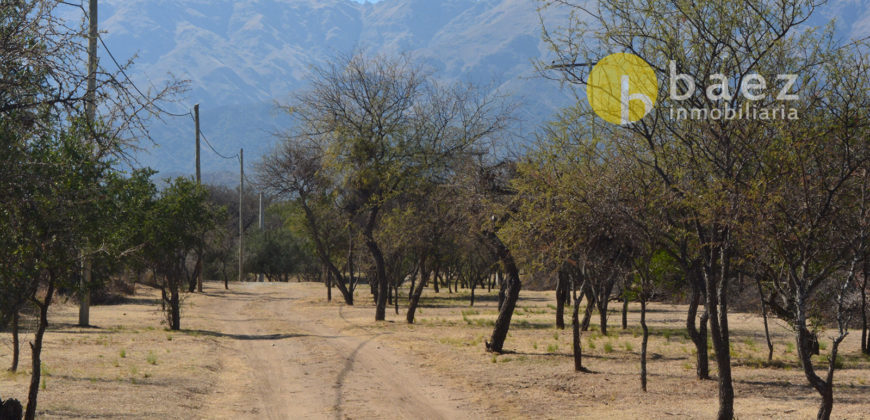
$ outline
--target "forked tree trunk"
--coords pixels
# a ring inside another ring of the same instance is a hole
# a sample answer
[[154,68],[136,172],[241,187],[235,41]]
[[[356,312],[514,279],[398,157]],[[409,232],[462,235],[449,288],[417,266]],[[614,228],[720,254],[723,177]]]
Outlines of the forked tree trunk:
[[45,297],[43,302],[36,302],[40,309],[38,322],[33,344],[31,342],[31,358],[32,362],[31,369],[31,380],[29,388],[27,405],[24,416],[25,420],[34,420],[36,412],[38,394],[41,376],[41,352],[43,345],[43,337],[48,325],[48,310],[54,293],[55,281],[54,274],[50,273]]
[[485,232],[485,238],[493,249],[504,268],[506,272],[506,278],[503,280],[505,284],[505,298],[500,308],[498,317],[496,321],[490,341],[485,343],[487,350],[498,353],[502,352],[505,339],[509,329],[511,320],[519,295],[521,287],[521,283],[516,265],[513,257],[508,249],[495,233],[491,232]]
[[415,313],[419,303],[423,290],[428,282],[430,274],[428,270],[424,266],[424,262],[422,259],[420,268],[421,278],[418,284],[417,283],[410,296],[410,300],[406,318],[407,322],[413,324],[415,317]]
[[[731,372],[730,341],[727,314],[727,295],[728,275],[726,251],[720,246],[715,248],[719,251],[718,259],[711,255],[706,264],[704,271],[707,311],[709,315],[710,331],[716,356],[717,367],[719,371],[718,380],[718,390],[719,410],[717,416],[718,420],[732,420],[734,416],[733,406],[734,394]],[[725,263],[716,264],[716,259]]]
[[606,336],[607,334],[608,310],[609,300],[613,287],[614,281],[608,281],[603,289],[604,290],[599,290],[595,297],[595,303],[599,313],[600,327],[601,334]]
[[371,234],[366,237],[366,244],[370,251],[375,262],[375,272],[377,289],[376,298],[376,308],[375,321],[381,321],[385,320],[385,313],[389,291],[390,288],[386,276],[385,264],[383,256],[380,249]]
[[[800,313],[796,321],[797,325],[796,341],[798,354],[805,374],[810,384],[820,395],[822,399],[817,416],[817,420],[829,420],[831,415],[833,406],[833,375],[840,341],[834,340],[831,351],[828,371],[826,379],[819,377],[815,372],[811,359],[813,353],[811,349],[814,337],[806,328],[806,322]],[[798,302],[799,307],[803,305],[803,302]]]

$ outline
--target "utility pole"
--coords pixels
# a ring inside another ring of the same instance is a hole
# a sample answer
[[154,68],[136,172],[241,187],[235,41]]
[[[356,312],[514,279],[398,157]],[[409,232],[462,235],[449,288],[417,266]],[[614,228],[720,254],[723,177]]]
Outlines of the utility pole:
[[[195,131],[195,136],[196,150],[195,152],[196,180],[197,185],[201,185],[200,149],[200,127],[199,104],[195,104],[194,107]],[[201,249],[197,258],[197,266],[195,271],[197,272],[197,289],[201,294],[203,291],[203,280],[204,274],[203,272],[202,251]]]
[[[261,232],[264,230],[264,217],[263,196],[260,192],[258,196],[259,198],[259,222],[258,226]],[[263,273],[259,273],[258,278],[258,282],[264,282],[264,277]]]
[[243,147],[239,152],[240,166],[240,175],[239,198],[239,263],[238,276],[239,282],[243,282],[244,275],[243,266],[244,262],[243,231],[243,206],[244,184],[244,160]]
[[[98,23],[98,5],[97,0],[89,0],[89,23],[88,46],[88,73],[86,99],[86,117],[89,124],[93,125],[95,121],[96,111],[96,77],[98,64],[97,49]],[[81,299],[79,311],[79,326],[89,326],[89,318],[90,292],[89,287],[91,279],[91,262],[89,257],[82,253],[83,258],[82,277],[82,282]]]

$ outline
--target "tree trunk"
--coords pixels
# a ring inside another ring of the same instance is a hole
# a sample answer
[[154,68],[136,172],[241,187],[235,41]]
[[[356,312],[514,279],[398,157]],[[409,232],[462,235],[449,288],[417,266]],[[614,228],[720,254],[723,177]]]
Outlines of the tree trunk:
[[556,295],[556,327],[559,329],[565,329],[564,318],[564,309],[566,297],[568,293],[568,282],[566,278],[566,273],[560,269],[557,274]]
[[605,303],[603,309],[600,305],[599,307],[600,329],[602,335],[606,336],[607,334],[607,310],[606,305]]
[[433,285],[434,293],[437,293],[436,294],[440,292],[439,285],[439,278],[440,274],[437,265],[433,271]]
[[413,324],[416,310],[418,306],[423,290],[428,282],[430,273],[425,267],[424,264],[425,258],[421,259],[420,268],[421,278],[419,282],[413,290],[410,296],[410,300],[408,310],[406,316],[407,323]]
[[614,281],[607,281],[602,288],[604,290],[598,290],[595,296],[595,302],[599,313],[600,325],[600,330],[602,335],[607,335],[607,325],[609,300],[613,287]]
[[626,330],[628,326],[627,320],[627,316],[629,304],[629,300],[628,296],[624,293],[623,294],[622,317],[621,322],[622,320],[622,330]]
[[170,282],[170,330],[180,330],[180,300],[179,285],[177,281]]
[[505,285],[505,298],[500,308],[498,317],[496,321],[490,341],[485,343],[488,351],[499,353],[503,350],[503,345],[509,329],[511,320],[519,295],[521,284],[517,268],[514,260],[509,250],[494,232],[485,232],[485,237],[493,248],[504,268],[507,275],[504,281]]
[[572,314],[573,350],[574,367],[576,371],[585,371],[582,365],[581,329],[579,319],[579,308],[581,299],[575,297],[574,300]]
[[189,278],[188,291],[190,293],[195,293],[197,286],[197,279],[199,278],[200,272],[202,266],[200,257],[198,256],[192,276]]
[[19,360],[20,354],[19,331],[19,327],[20,317],[19,312],[17,309],[13,312],[12,323],[12,331],[13,349],[12,362],[9,371],[16,372],[18,367]]
[[326,281],[325,281],[327,289],[327,294],[328,302],[331,302],[332,298],[332,276],[327,270],[326,275]]
[[499,281],[498,307],[499,310],[501,310],[505,299],[506,294],[506,290],[507,284],[504,278],[503,274],[500,270],[496,273]]
[[868,277],[870,277],[870,258],[865,258],[863,266],[863,283],[860,288],[861,296],[862,333],[861,340],[861,348],[863,353],[870,355],[870,334],[868,334],[867,294],[868,282]]
[[646,298],[641,295],[640,302],[641,307],[640,324],[643,332],[641,350],[641,368],[640,372],[641,388],[643,392],[647,392],[647,352],[649,331],[646,322]]
[[696,374],[697,378],[703,380],[710,379],[707,340],[707,330],[708,314],[705,308],[696,328],[696,319],[702,296],[703,284],[699,283],[699,279],[690,273],[691,278],[690,282],[692,290],[692,297],[690,301],[686,322],[687,330],[692,341],[696,348]]
[[813,334],[807,331],[803,308],[804,304],[800,297],[797,303],[799,313],[796,320],[796,340],[798,355],[806,377],[811,386],[819,393],[822,398],[821,404],[817,415],[817,419],[822,420],[829,420],[832,411],[833,401],[833,392],[832,388],[834,365],[836,359],[839,342],[835,341],[832,347],[829,363],[828,380],[824,380],[816,374],[811,359],[813,354],[812,347]]
[[585,311],[583,319],[581,323],[581,331],[588,331],[591,320],[592,314],[595,307],[594,300],[591,292],[588,288],[583,294],[586,300],[586,304]]
[[709,315],[710,331],[712,337],[713,347],[716,353],[716,360],[719,373],[718,378],[718,389],[719,411],[717,416],[718,420],[730,420],[734,418],[733,404],[734,394],[731,374],[730,351],[730,341],[727,316],[727,284],[728,276],[726,252],[723,247],[719,245],[719,259],[722,263],[717,267],[711,256],[704,269],[707,311]]
[[51,303],[54,291],[54,275],[50,272],[48,285],[45,298],[43,302],[37,304],[40,310],[37,328],[31,348],[32,369],[29,389],[27,406],[25,412],[24,420],[34,420],[37,406],[37,400],[41,376],[41,352],[43,345],[43,337],[48,325],[48,309]]
[[399,313],[399,298],[400,300],[399,291],[399,286],[398,282],[394,282],[394,306],[395,314],[398,315]]
[[756,278],[756,281],[759,294],[761,307],[763,318],[764,328],[767,346],[769,351],[768,356],[768,362],[772,361],[773,351],[774,350],[769,331],[768,319],[764,296],[761,284],[760,279]]
[[367,246],[375,262],[375,281],[377,286],[376,301],[376,308],[375,321],[381,321],[385,320],[385,313],[389,291],[389,285],[386,277],[385,264],[382,252],[372,236],[368,234],[365,240]]

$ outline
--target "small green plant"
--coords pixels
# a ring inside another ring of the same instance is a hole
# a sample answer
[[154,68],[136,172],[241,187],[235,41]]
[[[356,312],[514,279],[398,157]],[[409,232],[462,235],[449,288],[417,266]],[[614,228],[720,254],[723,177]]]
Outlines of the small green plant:
[[157,358],[156,354],[152,351],[149,351],[148,356],[147,354],[146,360],[149,364],[154,365],[158,364],[157,363]]
[[557,331],[555,332],[554,332],[553,336],[554,340],[559,340],[559,332]]
[[559,347],[558,344],[551,344],[547,346],[547,352],[553,354],[551,353],[556,353]]
[[498,359],[497,360],[497,355],[494,354],[491,359],[492,364],[493,363],[497,363]]
[[119,353],[120,358],[126,358],[126,349],[121,349]]
[[630,352],[633,350],[633,346],[629,342],[625,342],[624,344],[623,342],[623,347],[624,347],[626,351]]
[[590,349],[595,349],[596,347],[595,342],[590,338],[588,339],[587,340],[587,347]]
[[607,353],[612,353],[613,351],[613,346],[611,342],[606,342],[604,346],[604,352]]
[[820,352],[821,351],[825,351],[827,348],[827,343],[822,341],[819,341],[818,343]]
[[42,390],[46,390],[47,386],[47,381],[46,377],[43,377],[41,382],[40,389]]
[[786,345],[785,353],[790,353],[794,352],[795,348],[795,347],[794,343],[788,342]]
[[532,343],[533,349],[537,350],[538,348],[538,346],[536,342],[534,342]]

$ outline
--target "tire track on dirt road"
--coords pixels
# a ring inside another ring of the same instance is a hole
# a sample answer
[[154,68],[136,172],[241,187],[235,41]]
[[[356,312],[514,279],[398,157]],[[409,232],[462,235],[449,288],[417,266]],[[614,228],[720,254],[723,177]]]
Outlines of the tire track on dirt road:
[[447,419],[475,417],[457,406],[455,392],[432,381],[414,368],[414,360],[381,344],[385,332],[371,332],[355,327],[337,329],[324,322],[325,317],[337,317],[337,307],[306,303],[309,291],[295,284],[247,283],[226,291],[211,286],[205,295],[194,296],[186,315],[192,328],[191,333],[212,336],[219,342],[221,371],[213,393],[203,411],[203,418],[258,418],[281,419],[315,418],[320,419],[371,418]]

